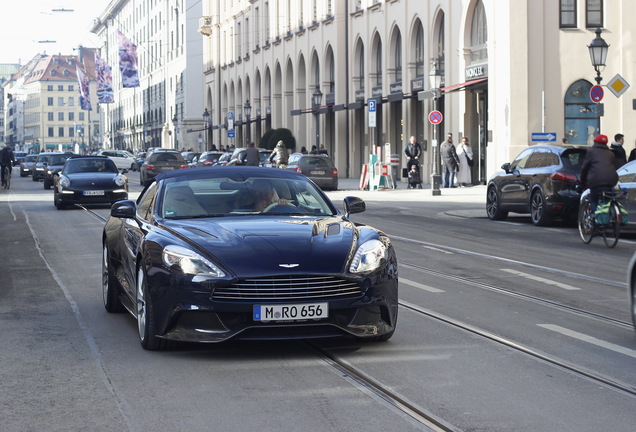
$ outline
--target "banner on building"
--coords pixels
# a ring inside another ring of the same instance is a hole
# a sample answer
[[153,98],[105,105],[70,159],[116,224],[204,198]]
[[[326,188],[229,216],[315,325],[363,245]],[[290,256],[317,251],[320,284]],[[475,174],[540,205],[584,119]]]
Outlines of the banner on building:
[[131,42],[121,31],[118,31],[119,53],[119,66],[122,77],[122,86],[126,88],[139,87],[140,85],[137,67],[137,58],[136,45]]
[[97,91],[98,103],[114,103],[114,93],[112,85],[112,70],[105,60],[96,54],[95,57],[95,61],[97,81]]
[[88,75],[84,74],[81,70],[77,64],[76,67],[76,71],[78,80],[79,94],[80,105],[81,109],[91,111],[92,109],[90,98],[89,83],[89,79]]

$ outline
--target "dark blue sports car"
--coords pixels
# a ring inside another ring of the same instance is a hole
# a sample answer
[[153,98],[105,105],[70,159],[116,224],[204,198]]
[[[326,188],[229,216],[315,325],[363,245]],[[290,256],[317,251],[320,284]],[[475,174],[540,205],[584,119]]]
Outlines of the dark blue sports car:
[[287,170],[239,166],[235,167],[208,167],[191,170],[175,170],[161,174],[144,190],[137,201],[120,201],[114,205],[103,232],[103,297],[106,310],[113,313],[127,310],[136,318],[141,345],[147,350],[167,349],[174,341],[219,342],[231,339],[295,339],[351,335],[360,339],[378,341],[388,340],[394,334],[398,312],[398,272],[396,256],[390,240],[385,234],[371,227],[351,222],[349,214],[365,211],[365,203],[355,196],[344,199],[345,214],[341,214],[323,192],[303,175]]

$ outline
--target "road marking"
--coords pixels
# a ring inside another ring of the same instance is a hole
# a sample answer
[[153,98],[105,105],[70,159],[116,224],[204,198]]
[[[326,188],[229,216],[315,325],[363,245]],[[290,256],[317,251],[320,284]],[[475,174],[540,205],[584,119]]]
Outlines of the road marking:
[[631,349],[601,340],[591,336],[573,331],[556,325],[548,324],[537,324],[538,326],[573,338],[585,342],[622,354],[635,358],[636,358],[636,351]]
[[404,283],[411,286],[430,292],[435,293],[439,293],[444,292],[446,291],[442,290],[426,285],[413,281],[402,278],[400,278],[399,281],[400,283]]
[[536,281],[544,283],[549,285],[553,285],[566,290],[580,290],[580,288],[554,281],[549,279],[536,276],[522,272],[511,269],[499,269],[502,271]]
[[448,254],[454,254],[454,252],[443,249],[430,246],[421,246],[424,248],[429,249],[434,251],[443,253]]

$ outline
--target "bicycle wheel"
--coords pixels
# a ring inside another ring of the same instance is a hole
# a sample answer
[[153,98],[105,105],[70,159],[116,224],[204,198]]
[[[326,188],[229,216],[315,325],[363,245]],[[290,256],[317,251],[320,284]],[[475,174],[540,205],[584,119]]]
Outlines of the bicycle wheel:
[[617,204],[613,201],[609,209],[610,213],[610,221],[604,228],[602,233],[605,244],[608,248],[613,248],[617,243],[620,236],[620,220],[621,218],[620,211]]
[[590,202],[586,200],[581,204],[579,208],[578,223],[579,232],[581,240],[586,244],[590,243],[594,235],[593,214],[592,216],[589,203]]

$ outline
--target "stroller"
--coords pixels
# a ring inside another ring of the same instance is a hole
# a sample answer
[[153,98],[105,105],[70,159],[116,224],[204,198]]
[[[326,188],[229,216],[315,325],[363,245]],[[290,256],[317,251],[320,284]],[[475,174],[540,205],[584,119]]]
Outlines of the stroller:
[[419,165],[412,165],[410,170],[408,172],[408,184],[407,189],[413,189],[417,188],[422,189],[421,178],[419,169]]

